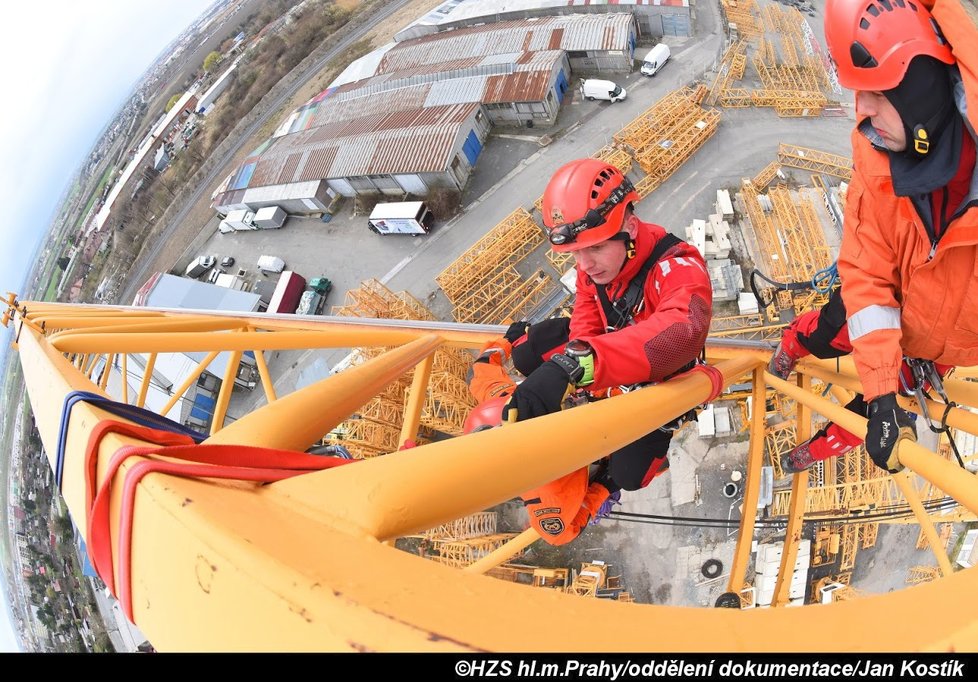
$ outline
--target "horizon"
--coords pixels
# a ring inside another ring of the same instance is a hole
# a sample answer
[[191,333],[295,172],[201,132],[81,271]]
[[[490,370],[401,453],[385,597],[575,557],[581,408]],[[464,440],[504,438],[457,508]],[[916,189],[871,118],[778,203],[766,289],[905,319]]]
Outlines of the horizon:
[[[29,54],[30,68],[9,69],[0,74],[0,83],[5,91],[18,93],[18,107],[11,107],[0,133],[9,164],[0,169],[0,181],[12,191],[7,219],[3,225],[6,249],[0,255],[0,268],[7,280],[0,283],[0,292],[12,291],[22,300],[45,295],[31,284],[44,249],[49,244],[75,183],[84,181],[85,164],[148,74],[169,54],[191,26],[228,0],[172,0],[166,3],[132,3],[121,0],[91,0],[85,3],[58,0],[40,5],[10,5],[10,27],[26,29],[19,32],[11,30],[7,41],[0,42],[0,54],[8,64],[21,64]],[[6,579],[0,587],[0,652],[22,652],[20,632],[11,618],[21,612],[13,608],[20,596],[8,594]],[[5,380],[14,367],[10,351],[16,325],[9,325],[0,352],[0,371]],[[2,494],[9,510],[9,486],[4,486]],[[0,453],[8,467],[12,453]]]

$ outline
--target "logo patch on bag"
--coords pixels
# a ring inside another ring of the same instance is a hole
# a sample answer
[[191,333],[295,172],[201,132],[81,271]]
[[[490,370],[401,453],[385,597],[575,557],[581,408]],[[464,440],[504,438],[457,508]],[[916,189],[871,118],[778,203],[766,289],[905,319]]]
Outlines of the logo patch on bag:
[[560,535],[564,529],[564,524],[560,518],[549,518],[543,520],[540,525],[542,530],[548,534],[555,536]]

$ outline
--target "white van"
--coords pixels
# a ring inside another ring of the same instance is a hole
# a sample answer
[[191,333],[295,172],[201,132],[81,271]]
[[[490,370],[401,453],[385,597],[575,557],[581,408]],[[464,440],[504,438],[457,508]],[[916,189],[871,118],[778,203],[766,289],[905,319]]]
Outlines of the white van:
[[669,59],[671,53],[669,47],[663,43],[659,43],[651,49],[646,56],[641,69],[642,74],[650,77],[655,75]]
[[371,231],[380,234],[426,234],[430,231],[433,221],[433,216],[424,202],[420,201],[412,202],[392,202],[376,204],[368,219],[368,226]]
[[285,263],[281,258],[265,255],[261,255],[258,260],[257,266],[260,271],[264,273],[281,273],[285,268]]
[[612,81],[596,79],[585,79],[581,81],[581,94],[588,100],[606,100],[612,103],[626,99],[627,94],[626,90]]

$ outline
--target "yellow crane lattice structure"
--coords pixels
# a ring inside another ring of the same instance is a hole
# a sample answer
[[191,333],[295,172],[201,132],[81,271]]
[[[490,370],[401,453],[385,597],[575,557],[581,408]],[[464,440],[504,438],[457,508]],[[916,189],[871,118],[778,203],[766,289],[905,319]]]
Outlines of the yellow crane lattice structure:
[[435,279],[449,300],[455,303],[469,295],[474,287],[479,287],[489,282],[495,274],[517,263],[541,244],[544,238],[543,231],[524,208],[519,208],[498,224],[438,275]]
[[729,44],[725,52],[718,68],[717,74],[710,88],[706,102],[711,105],[729,106],[721,100],[733,83],[743,78],[747,60],[746,53],[748,46],[748,40],[740,40]]
[[[473,352],[504,329],[428,321],[225,313],[20,302],[10,295],[6,320],[16,326],[16,345],[36,425],[74,522],[90,547],[104,541],[116,571],[108,581],[130,617],[160,651],[338,651],[691,650],[785,650],[771,631],[803,631],[807,625],[831,632],[841,647],[868,650],[969,650],[978,647],[974,613],[961,607],[961,595],[978,592],[978,571],[951,571],[913,477],[933,483],[972,513],[978,510],[978,484],[972,474],[918,443],[902,440],[896,453],[905,471],[891,477],[902,498],[876,500],[878,506],[904,503],[928,534],[943,577],[910,590],[811,609],[786,607],[791,580],[778,579],[771,609],[736,610],[684,608],[572,598],[488,578],[483,574],[526,549],[537,537],[529,530],[495,544],[484,538],[444,549],[451,566],[396,549],[393,541],[492,507],[609,454],[705,401],[714,389],[709,377],[696,373],[569,410],[336,467],[279,478],[255,470],[255,481],[223,480],[203,464],[212,445],[267,455],[272,465],[283,450],[299,454],[403,378],[411,385],[398,443],[418,437],[422,399],[428,390],[434,354],[444,348]],[[215,403],[214,426],[200,445],[186,445],[188,473],[171,469],[171,459],[145,436],[114,432],[91,444],[91,434],[109,419],[124,419],[106,410],[121,398],[101,391],[99,369],[109,357],[182,352],[246,352],[255,353],[266,402],[225,425],[234,369],[229,370]],[[865,435],[866,421],[812,390],[813,379],[858,391],[858,377],[850,361],[801,360],[794,384],[765,373],[771,347],[710,340],[706,355],[726,386],[750,382],[758,406],[770,387],[798,406],[797,438],[808,438],[812,411],[853,433]],[[285,395],[276,395],[266,353],[348,348],[389,349]],[[790,577],[805,516],[809,471],[794,475],[780,575]],[[753,411],[744,479],[744,509],[755,509],[760,492],[766,414]],[[746,587],[756,516],[743,514],[725,588],[738,594]],[[88,489],[122,485],[127,494],[112,495],[107,507],[113,532],[100,539],[88,510]],[[960,405],[978,405],[978,385],[952,377],[944,382],[950,398]],[[947,410],[948,425],[975,434],[978,416],[958,407]],[[906,628],[896,614],[926,610],[932,617],[927,628]],[[112,458],[129,445],[146,448],[115,470]],[[106,402],[79,399],[69,411],[63,405],[80,391],[101,395]],[[568,631],[567,622],[601,622],[603,627],[583,632]],[[822,648],[824,641],[792,639],[790,649]],[[650,640],[646,634],[664,621],[672,624]]]
[[841,178],[847,182],[851,181],[851,169],[852,163],[851,158],[822,151],[790,144],[780,143],[778,151],[778,162],[783,165],[819,173],[824,173]]
[[[457,568],[467,567],[497,550],[514,537],[515,533],[497,533],[492,535],[460,540],[434,540],[432,544],[438,554],[428,555],[428,558],[440,563]],[[521,552],[514,556],[522,556]]]
[[662,132],[657,142],[647,145],[635,153],[636,160],[647,174],[634,186],[642,199],[668,178],[690,157],[710,139],[719,126],[720,114],[717,110],[704,110],[697,106],[680,118],[671,126],[667,126]]
[[496,534],[498,521],[498,516],[497,512],[483,511],[442,524],[410,537],[419,537],[431,540],[464,540]]
[[695,88],[684,86],[667,94],[621,129],[613,138],[615,145],[626,150],[633,155],[652,141],[659,139],[663,128],[676,120],[682,113],[698,107],[705,90],[702,86]]
[[911,585],[915,585],[934,581],[941,576],[939,567],[925,566],[913,566],[909,571],[906,583]]
[[745,37],[752,37],[760,34],[763,29],[755,12],[756,4],[755,0],[721,0],[721,5],[727,23],[731,30],[735,26],[739,35]]
[[594,158],[604,161],[617,168],[623,175],[627,175],[631,171],[633,164],[633,159],[625,149],[614,145],[606,145],[590,156]]
[[780,165],[777,161],[773,161],[755,175],[755,177],[750,181],[755,190],[759,192],[766,188],[770,183],[777,176],[780,169]]

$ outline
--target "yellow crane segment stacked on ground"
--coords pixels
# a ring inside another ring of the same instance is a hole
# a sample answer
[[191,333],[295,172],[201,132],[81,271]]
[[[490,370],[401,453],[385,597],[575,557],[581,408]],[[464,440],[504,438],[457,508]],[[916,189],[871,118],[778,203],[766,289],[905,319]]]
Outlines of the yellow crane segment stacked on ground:
[[[829,102],[823,91],[830,86],[831,78],[820,55],[818,42],[801,12],[794,8],[785,8],[773,3],[766,5],[757,18],[753,12],[753,2],[748,8],[738,7],[737,15],[732,15],[727,3],[723,3],[727,16],[730,42],[722,57],[707,100],[711,104],[733,108],[772,107],[780,117],[818,117]],[[753,89],[733,86],[744,77],[749,46],[754,48],[751,62],[761,82],[761,88]],[[748,22],[752,28],[745,33],[740,21]],[[737,26],[736,34],[731,23]]]
[[458,322],[493,324],[515,321],[524,317],[537,305],[556,289],[554,281],[539,270],[526,279],[516,270],[516,265],[543,243],[544,237],[539,226],[525,209],[519,208],[490,230],[435,278],[445,295],[454,305],[453,315]]

